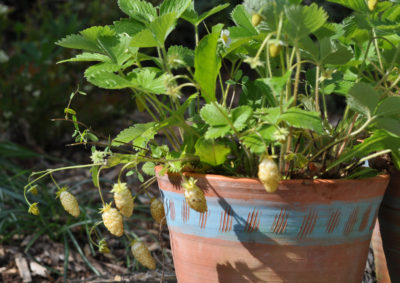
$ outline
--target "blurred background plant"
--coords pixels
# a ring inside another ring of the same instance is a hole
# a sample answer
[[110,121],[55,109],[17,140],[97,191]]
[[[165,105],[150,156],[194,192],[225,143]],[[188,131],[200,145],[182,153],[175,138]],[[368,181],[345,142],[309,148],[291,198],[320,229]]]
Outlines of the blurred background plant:
[[54,64],[60,59],[61,49],[53,43],[67,34],[73,33],[90,25],[103,25],[119,17],[119,12],[113,0],[100,1],[45,1],[41,0],[33,1],[5,1],[0,7],[0,41],[1,45],[0,60],[0,97],[2,102],[0,108],[2,138],[25,144],[38,151],[45,152],[61,145],[60,139],[65,138],[65,134],[69,134],[69,126],[64,123],[54,123],[49,120],[55,117],[62,117],[64,107],[68,101],[69,95],[80,84],[82,90],[92,97],[96,94],[98,104],[86,103],[85,97],[81,97],[81,106],[82,120],[88,121],[101,130],[106,131],[113,127],[108,123],[103,123],[111,117],[117,119],[132,109],[126,107],[122,108],[113,106],[120,104],[126,97],[120,95],[112,96],[107,96],[95,89],[89,87],[82,81],[81,67],[74,65],[67,66]]

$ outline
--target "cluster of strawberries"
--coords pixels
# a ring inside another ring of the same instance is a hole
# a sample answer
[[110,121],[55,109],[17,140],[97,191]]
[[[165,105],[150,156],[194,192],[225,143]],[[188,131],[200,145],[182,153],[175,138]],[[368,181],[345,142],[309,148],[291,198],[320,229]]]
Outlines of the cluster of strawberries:
[[[110,233],[118,237],[122,236],[124,232],[123,225],[123,216],[128,217],[132,215],[134,208],[134,199],[126,183],[116,183],[113,187],[113,195],[116,208],[112,207],[112,203],[105,204],[101,210],[103,223]],[[155,259],[153,258],[146,245],[138,240],[134,240],[131,244],[131,251],[136,260],[149,269],[156,269],[156,264]],[[57,195],[60,199],[62,205],[65,210],[74,217],[78,217],[80,214],[80,209],[77,200],[74,195],[67,191],[65,186],[58,191]],[[165,214],[162,202],[155,198],[152,198],[150,205],[150,211],[153,218],[157,223],[162,224],[165,222]],[[109,252],[106,242],[103,239],[99,244],[99,250],[102,252]]]

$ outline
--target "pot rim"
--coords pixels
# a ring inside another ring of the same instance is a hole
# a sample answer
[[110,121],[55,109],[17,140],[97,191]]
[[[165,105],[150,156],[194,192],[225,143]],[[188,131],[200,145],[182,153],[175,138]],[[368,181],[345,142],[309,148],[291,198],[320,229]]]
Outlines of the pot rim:
[[[390,179],[390,174],[383,173],[376,176],[360,179],[303,179],[299,179],[281,180],[280,184],[284,183],[285,184],[307,184],[330,183],[343,183],[355,181],[380,180],[385,180]],[[226,182],[233,181],[238,182],[243,181],[255,183],[259,184],[262,182],[258,178],[250,177],[242,177],[230,176],[215,174],[203,173],[189,172],[175,173],[167,172],[166,175],[173,176],[182,176],[180,175],[199,178],[215,179],[216,178],[222,181],[228,181]],[[162,165],[155,166],[155,170],[157,178],[160,178],[159,172],[162,168]]]

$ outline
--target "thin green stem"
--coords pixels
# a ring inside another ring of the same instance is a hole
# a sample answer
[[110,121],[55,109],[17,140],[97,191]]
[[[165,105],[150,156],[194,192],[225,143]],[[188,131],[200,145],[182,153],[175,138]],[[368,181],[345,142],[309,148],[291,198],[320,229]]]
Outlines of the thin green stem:
[[107,206],[106,205],[102,194],[100,180],[100,175],[101,171],[104,167],[105,166],[101,166],[97,172],[96,177],[96,182],[98,185],[98,190],[99,194],[103,207]]
[[295,78],[293,94],[293,106],[296,106],[297,102],[297,98],[299,85],[301,69],[301,57],[299,48],[297,46],[295,47],[296,53],[296,58],[298,63],[297,65]]
[[358,129],[350,134],[343,137],[330,143],[324,147],[313,156],[309,159],[309,163],[310,162],[314,160],[320,155],[333,146],[349,138],[349,137],[353,137],[357,135],[363,131],[369,124],[375,120],[376,116],[370,118]]
[[62,190],[61,189],[58,184],[55,180],[52,174],[50,174],[50,178],[51,178],[53,182],[56,186],[58,190]]
[[101,224],[102,222],[103,221],[99,221],[95,223],[91,228],[89,232],[89,240],[94,246],[99,247],[99,245],[92,239],[92,235],[94,231],[97,235],[95,228]]
[[323,105],[324,113],[324,117],[325,121],[329,121],[327,105],[326,100],[324,89],[324,81],[322,81],[322,87],[321,92]]
[[320,112],[319,101],[319,79],[320,67],[318,64],[316,67],[316,74],[315,91],[315,107],[317,112]]
[[377,39],[376,37],[376,33],[374,28],[372,28],[372,31],[374,39],[374,45],[377,53],[379,64],[381,69],[383,70],[383,65],[380,52]]
[[198,27],[197,25],[194,25],[195,31],[195,42],[197,48],[199,42]]
[[102,165],[102,164],[98,163],[100,164],[90,164],[80,165],[70,166],[53,169],[49,169],[42,171],[34,172],[30,175],[32,176],[42,174],[42,175],[32,181],[31,181],[23,188],[26,188],[30,186],[34,183],[38,181],[46,176],[55,172],[66,170],[77,169],[90,167]]
[[360,164],[364,163],[364,162],[377,157],[381,155],[390,153],[393,150],[389,149],[385,149],[387,150],[382,150],[377,152],[364,157],[359,160],[358,164]]

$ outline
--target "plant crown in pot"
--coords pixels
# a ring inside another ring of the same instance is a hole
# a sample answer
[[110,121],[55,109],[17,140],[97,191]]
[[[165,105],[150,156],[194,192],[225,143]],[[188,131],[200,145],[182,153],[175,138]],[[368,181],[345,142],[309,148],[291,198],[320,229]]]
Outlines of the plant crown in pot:
[[[134,123],[111,139],[103,138],[79,121],[69,102],[65,110],[66,118],[75,124],[74,137],[78,143],[92,145],[92,164],[80,166],[90,167],[95,186],[99,187],[99,176],[102,171],[118,165],[122,165],[113,193],[127,194],[121,178],[134,174],[144,183],[137,193],[141,193],[155,180],[154,168],[158,163],[163,165],[162,174],[168,172],[199,172],[242,177],[258,177],[269,192],[275,191],[281,179],[352,178],[368,177],[380,173],[372,169],[363,167],[364,162],[379,155],[390,153],[396,166],[400,165],[399,117],[400,113],[399,81],[400,45],[399,4],[387,1],[341,0],[330,1],[351,8],[354,12],[340,23],[329,22],[327,13],[315,4],[304,6],[297,0],[245,0],[243,4],[231,8],[231,25],[218,24],[204,29],[205,35],[201,36],[199,31],[211,16],[227,8],[228,4],[218,6],[202,14],[197,14],[191,0],[166,0],[157,7],[148,2],[136,0],[119,0],[118,5],[127,16],[107,26],[95,26],[61,39],[58,45],[83,51],[74,57],[60,62],[92,62],[84,74],[88,82],[96,86],[117,92],[121,90],[128,91],[139,110],[148,112],[153,121],[145,123]],[[184,25],[192,25],[194,44],[186,46],[168,44],[170,38],[179,35],[176,29]],[[328,104],[332,97],[342,97],[346,102],[343,115],[329,111]],[[66,167],[35,173],[40,175],[26,186],[27,191],[36,180]],[[186,180],[187,188],[196,187],[194,180]],[[103,201],[103,212],[114,213]],[[150,175],[149,181],[144,182],[141,174]],[[115,234],[121,235],[121,231],[114,227]]]

